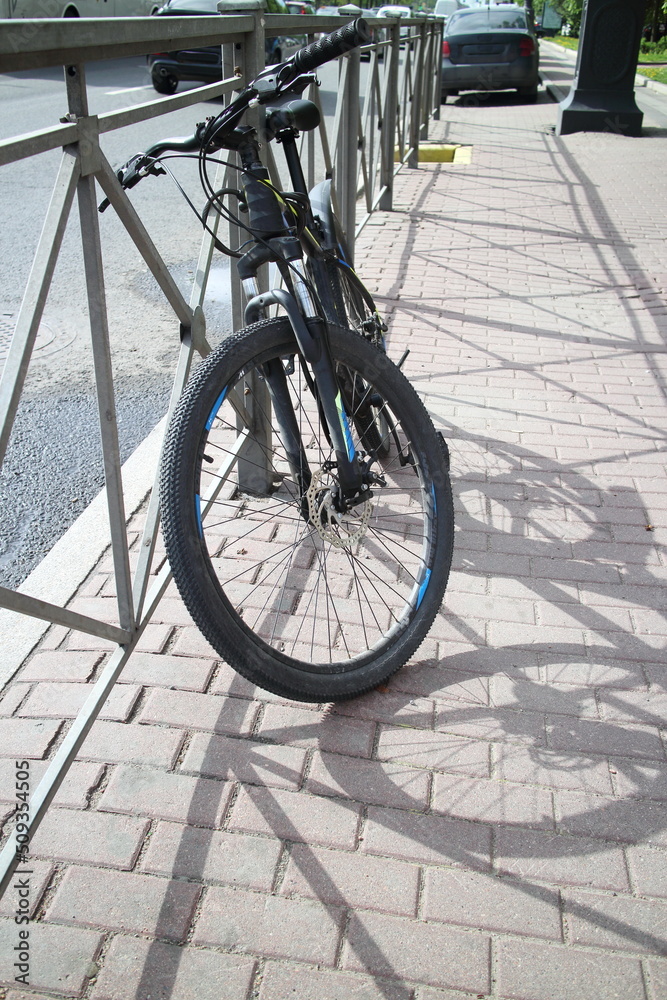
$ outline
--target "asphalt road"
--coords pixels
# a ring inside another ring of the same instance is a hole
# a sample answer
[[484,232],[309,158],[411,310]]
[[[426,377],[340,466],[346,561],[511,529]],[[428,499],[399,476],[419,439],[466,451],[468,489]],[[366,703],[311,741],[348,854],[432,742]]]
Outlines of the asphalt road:
[[[103,482],[78,216],[75,205],[66,233],[10,446],[0,477],[0,584],[16,588],[102,487]],[[166,411],[179,340],[179,325],[135,248],[111,210],[100,218],[122,454],[126,459]],[[0,168],[0,202],[3,224],[0,234],[0,361],[2,365],[30,269],[61,155],[58,150]],[[147,179],[131,192],[132,201],[179,285],[188,297],[201,241],[201,228],[171,179],[163,177]],[[0,75],[0,139],[56,124],[67,109],[62,70],[56,69]],[[143,58],[88,65],[87,74],[90,113],[99,113],[155,98]],[[103,136],[103,149],[114,166],[165,136],[191,134],[196,122],[220,109],[222,103],[215,100]],[[218,342],[229,328],[229,310],[226,294],[227,259],[216,254],[205,308],[211,342]],[[199,207],[203,202],[194,161],[172,162],[175,173]],[[333,110],[336,88],[335,69],[325,71],[321,95],[325,108]]]

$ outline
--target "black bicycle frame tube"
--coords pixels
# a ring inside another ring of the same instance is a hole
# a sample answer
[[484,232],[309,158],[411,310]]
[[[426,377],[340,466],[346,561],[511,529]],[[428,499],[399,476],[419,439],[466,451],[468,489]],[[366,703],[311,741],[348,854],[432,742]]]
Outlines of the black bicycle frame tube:
[[304,495],[311,483],[312,476],[303,445],[301,433],[289,392],[285,370],[281,359],[272,359],[262,367],[287,458],[293,476],[299,488],[300,496]]
[[298,193],[307,194],[307,187],[298,151],[294,134],[290,132],[282,134],[281,139],[287,165],[294,191]]

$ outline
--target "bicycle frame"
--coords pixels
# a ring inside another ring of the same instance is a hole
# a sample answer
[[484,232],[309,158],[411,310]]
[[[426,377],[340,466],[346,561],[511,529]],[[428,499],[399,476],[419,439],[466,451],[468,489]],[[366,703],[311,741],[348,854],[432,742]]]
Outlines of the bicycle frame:
[[[238,150],[244,170],[243,189],[250,217],[250,229],[263,228],[274,234],[251,249],[239,260],[238,269],[248,302],[245,313],[246,323],[257,321],[269,306],[276,305],[284,309],[291,324],[300,353],[312,370],[312,380],[335,454],[342,494],[335,500],[342,509],[367,496],[368,484],[362,482],[362,472],[330,353],[326,326],[303,270],[303,252],[321,260],[325,253],[313,233],[314,220],[309,207],[303,241],[298,239],[286,213],[286,203],[269,183],[266,169],[259,160],[259,148],[255,130],[238,130],[243,133],[238,144]],[[293,473],[304,491],[310,481],[310,472],[284,375],[275,369],[266,371],[266,380],[278,423],[285,442]],[[290,176],[296,193],[308,197],[295,139],[296,129],[286,127],[280,134]],[[275,289],[260,294],[257,276],[260,265],[274,262],[286,281],[287,289]]]

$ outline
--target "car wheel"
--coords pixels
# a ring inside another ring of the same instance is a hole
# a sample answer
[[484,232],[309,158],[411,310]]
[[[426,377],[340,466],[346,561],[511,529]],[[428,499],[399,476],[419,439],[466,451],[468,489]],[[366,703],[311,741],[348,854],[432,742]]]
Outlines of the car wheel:
[[171,95],[176,92],[178,85],[178,79],[172,75],[152,75],[152,82],[155,90],[161,94]]

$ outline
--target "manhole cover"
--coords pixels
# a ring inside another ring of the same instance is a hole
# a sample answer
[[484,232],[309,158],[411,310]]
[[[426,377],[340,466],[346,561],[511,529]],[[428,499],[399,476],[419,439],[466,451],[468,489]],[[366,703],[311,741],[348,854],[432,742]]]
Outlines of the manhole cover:
[[[40,323],[33,350],[33,356],[45,356],[66,346],[72,341],[73,337],[67,337],[63,332],[55,332],[47,323]],[[0,371],[7,358],[17,319],[17,313],[0,312]]]

